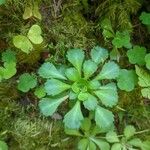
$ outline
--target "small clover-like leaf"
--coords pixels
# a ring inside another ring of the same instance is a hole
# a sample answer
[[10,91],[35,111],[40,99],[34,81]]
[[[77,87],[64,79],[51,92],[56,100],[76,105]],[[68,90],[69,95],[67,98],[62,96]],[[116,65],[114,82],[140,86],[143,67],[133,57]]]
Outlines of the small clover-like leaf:
[[6,51],[2,53],[2,61],[5,62],[9,63],[16,62],[16,59],[15,52],[14,52],[10,50],[6,50]]
[[19,78],[18,89],[23,92],[27,92],[31,89],[35,87],[37,84],[37,80],[35,76],[33,75],[28,74],[30,73],[26,73],[22,74]]
[[101,101],[103,105],[104,104],[106,106],[112,107],[112,106],[116,105],[116,104],[118,101],[118,96],[117,89],[115,83],[110,83],[106,85],[100,87],[99,90],[94,91],[94,92]]
[[141,89],[142,96],[146,98],[150,99],[150,86],[149,88],[145,88]]
[[134,135],[136,131],[134,127],[135,126],[129,125],[125,127],[124,132],[124,136],[128,139]]
[[69,97],[67,96],[63,96],[65,97],[54,99],[48,98],[44,98],[40,101],[39,106],[40,109],[43,115],[48,116],[52,116],[53,114],[56,110],[59,105]]
[[115,36],[113,40],[112,39],[112,43],[115,47],[120,48],[124,47],[127,48],[131,48],[132,44],[131,46],[130,40],[130,36],[128,32],[126,31],[121,32],[117,31]]
[[81,139],[78,143],[78,150],[87,150],[88,144],[89,144],[89,140],[85,138]]
[[80,102],[78,100],[75,105],[73,107],[65,116],[63,122],[64,122],[66,127],[74,129],[78,129],[81,125],[81,121],[84,119],[82,114],[80,106]]
[[32,7],[30,6],[26,6],[23,14],[23,19],[25,20],[30,18],[31,16],[32,18]]
[[150,13],[142,12],[139,18],[142,22],[142,23],[146,25],[150,25]]
[[45,63],[39,68],[38,73],[41,77],[46,78],[53,78],[62,79],[66,79],[66,78],[62,73],[58,71],[54,65],[51,63],[47,62]]
[[97,80],[108,79],[115,79],[119,76],[119,72],[120,70],[118,65],[112,61],[108,61],[110,62],[105,63],[102,69],[98,75],[97,75],[95,79]]
[[105,49],[101,47],[97,46],[92,49],[90,55],[91,53],[91,57],[93,61],[97,64],[102,63],[108,58],[108,51]]
[[37,44],[41,44],[43,41],[43,39],[41,35],[42,32],[40,26],[38,25],[33,25],[30,29],[27,36],[28,36],[29,40],[30,39],[32,43]]
[[150,71],[150,53],[146,55],[145,58],[146,65],[147,69],[149,69]]
[[144,65],[145,64],[145,60],[144,60],[146,53],[146,48],[145,47],[135,46],[134,45],[133,49],[131,49],[127,51],[127,55],[129,59],[129,62],[132,64]]
[[132,91],[137,83],[138,79],[137,80],[137,76],[134,70],[130,70],[122,69],[121,71],[120,69],[120,74],[117,80],[117,86],[122,90],[128,91]]
[[51,80],[47,80],[45,84],[45,90],[48,95],[50,95],[54,96],[63,92],[64,91],[69,89],[70,87],[71,86],[61,81],[54,79],[49,79]]
[[96,108],[95,114],[95,118],[96,124],[100,127],[106,129],[104,128],[109,128],[113,125],[114,117],[114,116],[111,111],[110,111],[99,106]]
[[95,71],[96,73],[97,68],[98,68],[95,62],[91,61],[92,60],[88,60],[84,62],[83,67],[84,76],[87,80]]
[[138,138],[135,138],[131,139],[131,140],[127,142],[127,144],[137,147],[141,148],[142,144],[142,141]]
[[20,49],[24,52],[28,54],[31,50],[32,52],[33,47],[31,43],[27,37],[22,35],[17,35],[19,36],[15,36],[13,39],[13,43],[15,46],[16,47]]
[[84,58],[84,54],[83,50],[79,49],[72,49],[68,51],[67,54],[67,58],[70,63],[78,70],[79,74],[81,74],[82,63],[83,63]]

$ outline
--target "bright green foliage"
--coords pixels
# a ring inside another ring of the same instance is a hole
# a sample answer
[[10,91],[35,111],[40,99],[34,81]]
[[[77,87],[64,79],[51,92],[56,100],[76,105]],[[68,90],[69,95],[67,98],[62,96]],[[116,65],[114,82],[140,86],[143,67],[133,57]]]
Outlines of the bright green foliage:
[[150,71],[150,53],[149,53],[145,56],[145,60],[147,69],[149,69]]
[[111,23],[112,22],[108,19],[104,19],[101,23],[101,27],[103,30],[103,32],[102,33],[105,39],[114,37],[114,33]]
[[132,135],[133,137],[136,131],[134,127],[134,126],[129,125],[125,127],[124,132],[124,136],[128,139],[132,137]]
[[138,138],[135,137],[136,131],[134,127],[135,126],[129,125],[128,124],[125,128],[122,136],[118,136],[116,132],[114,131],[109,131],[106,135],[106,140],[111,143],[112,143],[112,145],[111,150],[125,150],[129,148],[129,150],[132,149],[144,150],[143,147],[145,145],[144,142],[143,142]]
[[[103,128],[108,128],[112,126],[114,120],[112,112],[98,105],[99,101],[103,105],[107,107],[112,107],[117,104],[118,98],[117,89],[115,83],[109,83],[105,85],[101,85],[100,81],[104,79],[116,79],[119,74],[119,70],[120,70],[118,66],[115,62],[111,61],[105,63],[105,61],[108,57],[108,52],[106,49],[96,46],[91,51],[91,59],[84,60],[85,55],[83,50],[79,49],[72,49],[67,52],[67,56],[68,60],[72,65],[71,67],[64,69],[66,70],[61,71],[55,67],[52,63],[46,62],[39,68],[38,73],[43,78],[47,79],[44,85],[45,90],[47,95],[51,96],[55,96],[68,95],[70,100],[72,101],[74,105],[72,109],[66,114],[63,121],[66,127],[71,128],[80,128],[81,122],[84,118],[82,114],[81,108],[81,104],[90,111],[95,111],[95,118],[96,124]],[[40,109],[45,110],[43,114],[46,114],[50,116],[53,114],[48,112],[49,109],[55,110],[57,109],[53,109],[52,103],[48,104],[46,109],[41,108],[45,106],[40,104]],[[103,63],[105,64],[100,68],[99,68],[98,64]],[[102,70],[99,72],[96,70]],[[45,99],[49,99],[48,97]],[[95,79],[94,74],[96,77]]]
[[80,102],[78,100],[76,103],[70,111],[65,115],[64,119],[63,123],[64,121],[65,126],[69,128],[78,129],[81,125],[81,121],[84,119],[82,114],[80,106]]
[[37,80],[35,76],[33,75],[28,74],[30,73],[26,73],[22,74],[19,78],[18,89],[23,92],[28,92],[29,90],[34,88],[37,84]]
[[89,118],[85,118],[82,122],[82,124],[80,130],[77,130],[65,128],[65,133],[69,135],[76,136],[82,137],[81,138],[78,143],[78,150],[96,150],[97,148],[101,150],[110,150],[110,146],[108,142],[99,138],[97,138],[97,135],[103,132],[105,132],[99,128],[99,127],[94,124],[92,124],[91,120]]
[[144,141],[142,144],[142,150],[149,150],[150,148],[150,141],[146,140],[148,141]]
[[90,55],[91,53],[91,57],[93,61],[97,64],[102,63],[108,58],[108,51],[105,49],[101,47],[97,46],[92,49]]
[[111,111],[110,111],[99,106],[96,108],[95,114],[95,118],[96,124],[102,128],[104,128],[105,125],[105,128],[109,128],[113,125],[114,117],[114,116]]
[[53,114],[56,110],[59,105],[65,100],[69,97],[67,96],[63,96],[65,97],[53,99],[49,98],[44,98],[40,101],[39,106],[41,111],[45,116],[49,116]]
[[150,13],[142,12],[142,13],[139,18],[142,22],[142,23],[146,25],[150,25]]
[[145,60],[144,60],[146,53],[146,48],[145,47],[135,46],[134,45],[133,49],[131,49],[127,51],[127,55],[129,59],[129,62],[132,64],[144,65],[145,64]]
[[43,39],[41,35],[41,30],[40,26],[36,25],[33,25],[29,30],[29,31],[27,35],[28,36],[20,35],[14,36],[13,41],[13,43],[15,46],[16,47],[19,49],[20,49],[24,52],[28,54],[29,53],[33,50],[33,44],[41,44],[43,41]]
[[6,2],[6,0],[0,0],[0,5],[7,3]]
[[10,50],[6,50],[6,51],[2,53],[2,62],[4,63],[2,68],[1,66],[0,69],[0,81],[3,79],[8,79],[15,75],[17,71],[16,68],[16,57],[14,52]]
[[106,79],[116,79],[118,77],[119,73],[119,68],[117,64],[112,61],[108,61],[110,62],[105,63],[101,71],[96,77],[95,79],[99,80]]
[[8,150],[8,146],[7,145],[4,141],[0,141],[0,150]]
[[43,42],[43,39],[41,35],[42,32],[40,26],[36,25],[33,25],[29,30],[27,37],[29,38],[31,42],[35,44],[39,44]]
[[137,76],[134,70],[130,70],[122,69],[120,70],[120,74],[117,80],[117,86],[122,90],[128,91],[132,91],[137,83]]
[[39,11],[39,7],[37,2],[33,2],[33,6],[32,4],[26,6],[24,11],[23,18],[24,19],[26,20],[27,19],[31,18],[32,16],[36,18],[41,20],[42,16],[41,18],[41,15]]
[[143,89],[141,91],[143,97],[148,98],[150,99],[150,74],[143,69],[137,66],[136,67],[136,73],[138,76],[138,83]]
[[115,36],[113,40],[112,39],[112,43],[115,47],[120,48],[124,47],[127,48],[131,48],[132,44],[131,46],[130,40],[130,36],[128,32],[126,31],[121,32],[117,31]]
[[38,98],[42,98],[46,96],[46,92],[43,86],[38,87],[36,88],[34,93]]
[[67,57],[69,62],[76,68],[79,73],[81,73],[81,69],[84,58],[84,52],[80,49],[74,49],[72,50],[67,52]]
[[62,79],[66,79],[56,68],[52,63],[46,62],[48,63],[44,63],[40,68],[38,71],[38,74],[43,78],[55,78]]

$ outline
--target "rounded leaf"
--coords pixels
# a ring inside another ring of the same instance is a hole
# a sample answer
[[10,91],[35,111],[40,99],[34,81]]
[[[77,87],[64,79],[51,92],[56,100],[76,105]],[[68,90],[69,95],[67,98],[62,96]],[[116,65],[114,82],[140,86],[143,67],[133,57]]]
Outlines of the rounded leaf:
[[145,58],[146,65],[147,69],[149,69],[150,71],[150,53],[146,55]]
[[129,125],[125,127],[124,132],[124,136],[128,139],[134,135],[136,131],[137,130],[133,127],[135,126]]

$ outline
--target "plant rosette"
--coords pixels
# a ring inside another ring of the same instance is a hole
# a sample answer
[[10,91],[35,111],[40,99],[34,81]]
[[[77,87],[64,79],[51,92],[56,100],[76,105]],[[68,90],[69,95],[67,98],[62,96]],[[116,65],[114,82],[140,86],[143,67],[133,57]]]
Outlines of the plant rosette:
[[42,98],[39,103],[40,111],[46,116],[52,116],[53,114],[61,103],[68,99],[74,104],[70,111],[65,115],[63,121],[66,127],[75,129],[80,128],[81,122],[84,118],[81,109],[82,104],[87,110],[95,112],[95,120],[97,125],[102,128],[108,128],[113,125],[114,117],[113,113],[104,107],[112,107],[116,105],[118,101],[118,97],[117,88],[115,83],[110,80],[115,79],[119,76],[120,69],[118,65],[113,61],[106,61],[109,55],[107,50],[103,48],[97,46],[92,49],[90,53],[91,59],[85,60],[85,55],[83,50],[79,49],[72,49],[67,52],[67,59],[71,65],[67,68],[61,68],[57,69],[52,63],[46,62],[39,68],[38,73],[42,78],[46,79],[43,87],[46,93],[46,97]]

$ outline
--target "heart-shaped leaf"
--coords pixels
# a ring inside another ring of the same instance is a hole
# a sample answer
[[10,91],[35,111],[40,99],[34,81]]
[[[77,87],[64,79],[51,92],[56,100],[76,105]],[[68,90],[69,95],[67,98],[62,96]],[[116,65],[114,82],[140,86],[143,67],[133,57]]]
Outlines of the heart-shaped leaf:
[[15,36],[13,39],[13,43],[15,46],[16,47],[19,49],[20,49],[24,52],[28,54],[31,50],[32,52],[33,47],[31,43],[27,37],[22,35],[17,35],[19,36]]
[[43,39],[41,35],[42,32],[40,26],[36,25],[33,25],[30,29],[27,36],[31,41],[32,43],[37,44],[41,44],[43,41]]

